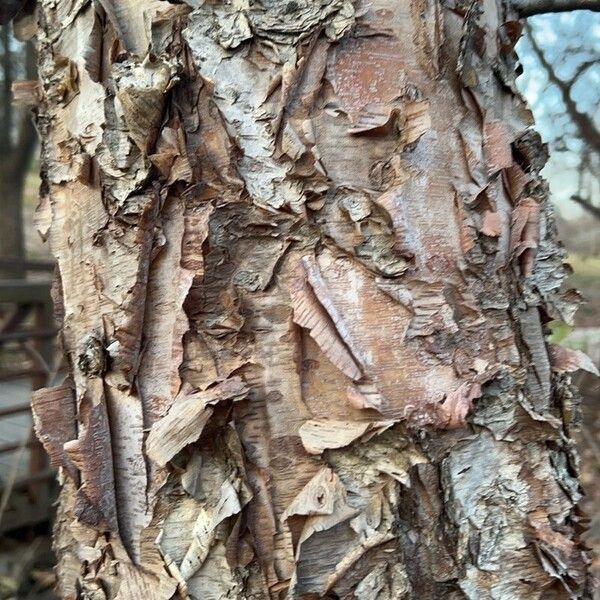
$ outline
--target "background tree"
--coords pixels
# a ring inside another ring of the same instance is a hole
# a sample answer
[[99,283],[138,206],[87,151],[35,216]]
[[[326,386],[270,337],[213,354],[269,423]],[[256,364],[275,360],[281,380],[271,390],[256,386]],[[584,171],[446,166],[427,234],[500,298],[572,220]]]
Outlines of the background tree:
[[569,371],[594,367],[579,353],[544,343],[549,319],[571,320],[577,295],[561,290],[564,269],[545,182],[539,175],[547,153],[514,86],[515,45],[521,30],[517,14],[505,3],[376,0],[368,5],[347,0],[176,4],[45,0],[39,8],[43,209],[51,213],[50,239],[59,267],[56,295],[71,375],[61,386],[36,393],[33,402],[37,431],[62,474],[63,487],[55,534],[60,594],[65,598],[152,599],[191,598],[494,598],[583,598],[591,595],[587,558],[579,542],[577,467],[571,437],[576,411]]
[[[0,25],[1,78],[0,133],[0,195],[2,211],[2,218],[0,222],[0,257],[25,258],[25,249],[22,210],[22,201],[24,185],[36,145],[37,139],[35,128],[28,110],[13,106],[13,96],[12,87],[15,80],[33,80],[36,75],[36,59],[33,46],[19,43],[10,33],[10,24]],[[2,274],[9,277],[21,277],[23,273],[22,266],[15,262],[14,267],[4,266]],[[4,16],[0,13],[0,23]]]

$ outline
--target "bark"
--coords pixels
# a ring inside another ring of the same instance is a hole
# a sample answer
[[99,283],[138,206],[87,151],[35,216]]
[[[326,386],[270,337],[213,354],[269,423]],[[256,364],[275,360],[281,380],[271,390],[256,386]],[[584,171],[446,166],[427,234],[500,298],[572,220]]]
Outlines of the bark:
[[578,503],[577,461],[571,439],[577,408],[568,373],[589,366],[584,356],[545,345],[546,321],[572,318],[577,294],[560,289],[565,270],[543,179],[544,149],[514,85],[514,44],[521,28],[505,4],[394,0],[309,2],[164,2],[44,0],[40,8],[41,129],[44,185],[40,221],[47,224],[60,275],[55,292],[71,374],[60,387],[34,394],[36,429],[61,473],[62,490],[55,531],[60,597],[119,600],[327,598],[390,599],[460,598],[481,599],[588,598],[591,592]]

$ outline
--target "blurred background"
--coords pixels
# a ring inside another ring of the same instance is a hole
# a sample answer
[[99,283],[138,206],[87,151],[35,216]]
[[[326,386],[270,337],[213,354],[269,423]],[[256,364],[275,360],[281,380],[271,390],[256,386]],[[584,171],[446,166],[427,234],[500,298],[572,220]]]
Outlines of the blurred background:
[[[44,232],[47,224],[35,216],[39,187],[39,146],[27,104],[35,104],[35,52],[31,44],[17,40],[28,37],[26,31],[14,32],[10,26],[0,27],[0,462],[0,599],[54,599],[50,535],[56,484],[43,452],[32,434],[28,403],[31,390],[51,384],[60,374],[61,366],[56,348],[56,331],[52,316],[51,287],[53,264],[47,244],[38,231]],[[543,15],[527,19],[523,37],[517,47],[524,70],[517,83],[532,107],[540,133],[550,146],[551,156],[544,173],[551,186],[560,234],[574,271],[569,284],[582,292],[586,301],[577,314],[574,328],[556,323],[552,340],[585,352],[600,366],[600,110],[600,13],[577,12]],[[587,543],[600,551],[600,384],[593,376],[580,374],[576,377],[583,399],[583,421],[577,441],[581,455],[582,479],[586,494],[580,504],[591,520]],[[596,557],[594,567],[600,576],[600,561]]]

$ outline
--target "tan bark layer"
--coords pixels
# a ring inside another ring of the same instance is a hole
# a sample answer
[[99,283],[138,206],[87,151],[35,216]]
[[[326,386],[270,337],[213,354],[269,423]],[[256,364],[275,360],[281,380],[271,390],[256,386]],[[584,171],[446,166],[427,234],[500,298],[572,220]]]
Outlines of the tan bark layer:
[[60,596],[114,600],[192,598],[516,599],[588,597],[587,558],[580,545],[579,489],[571,435],[574,407],[568,372],[586,365],[585,359],[545,346],[545,322],[573,317],[575,293],[560,291],[565,271],[541,170],[544,150],[514,85],[514,44],[521,29],[503,3],[423,0],[211,2],[44,0],[40,8],[41,101],[39,123],[43,138],[44,209],[51,212],[50,238],[60,271],[64,341],[73,383],[36,395],[38,433],[62,468],[63,489],[56,528]]

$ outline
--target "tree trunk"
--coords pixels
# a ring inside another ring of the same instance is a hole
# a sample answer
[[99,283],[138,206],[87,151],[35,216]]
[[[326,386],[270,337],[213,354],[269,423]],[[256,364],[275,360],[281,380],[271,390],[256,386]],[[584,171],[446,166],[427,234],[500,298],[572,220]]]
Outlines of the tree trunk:
[[460,0],[189,1],[190,6],[157,0],[44,0],[40,9],[40,68],[43,91],[38,123],[43,137],[44,206],[51,210],[50,240],[61,273],[56,289],[71,376],[60,386],[37,393],[33,401],[37,431],[61,473],[62,490],[55,530],[60,597],[119,600],[336,598],[370,600],[589,598],[591,591],[581,533],[576,459],[571,437],[577,408],[568,372],[587,364],[581,355],[545,344],[546,322],[571,319],[577,294],[559,289],[565,273],[541,170],[546,152],[514,87],[514,46],[521,27],[501,0],[465,3]]
[[[0,165],[0,200],[2,208],[2,217],[0,221],[0,256],[4,257],[25,258],[25,250],[23,228],[22,200],[24,180],[24,175],[14,173],[9,164]],[[24,276],[22,265],[16,264],[12,267],[7,265],[0,270],[0,276],[4,278],[19,278]]]
[[[19,53],[13,51],[10,46],[16,43],[9,32],[10,25],[5,25],[0,28],[2,43],[2,87],[0,117],[0,207],[2,211],[0,222],[0,257],[16,259],[14,264],[7,264],[0,269],[0,278],[25,278],[22,262],[26,254],[24,234],[23,197],[26,179],[35,150],[37,139],[35,127],[28,109],[14,110],[12,88],[14,83],[32,83],[23,81],[15,82],[13,75],[20,65],[30,80],[36,77],[36,59],[34,49],[30,44]],[[0,8],[0,22],[3,16],[5,8]]]

